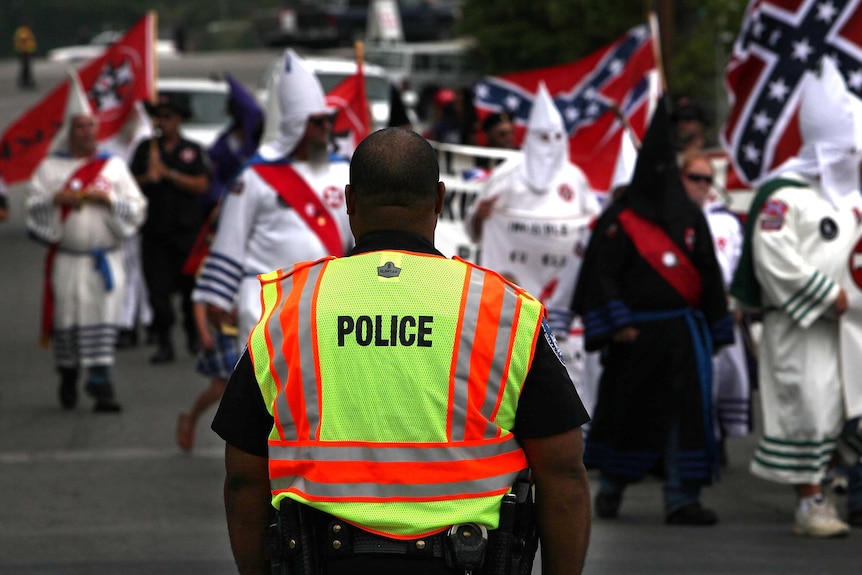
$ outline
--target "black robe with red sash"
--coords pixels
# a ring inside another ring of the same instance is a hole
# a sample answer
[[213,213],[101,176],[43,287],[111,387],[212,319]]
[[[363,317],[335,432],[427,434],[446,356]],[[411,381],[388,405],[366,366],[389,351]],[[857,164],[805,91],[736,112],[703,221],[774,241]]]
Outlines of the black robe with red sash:
[[[584,320],[586,350],[603,350],[603,372],[599,386],[598,399],[586,446],[585,463],[606,473],[635,481],[643,478],[661,459],[672,420],[679,420],[681,475],[686,481],[710,482],[716,457],[713,443],[710,388],[712,346],[732,342],[732,324],[707,222],[699,208],[685,198],[677,208],[677,215],[666,226],[659,226],[635,212],[625,196],[609,207],[599,220],[592,235],[575,294],[573,308]],[[635,342],[614,342],[613,334],[630,325],[640,331]]]

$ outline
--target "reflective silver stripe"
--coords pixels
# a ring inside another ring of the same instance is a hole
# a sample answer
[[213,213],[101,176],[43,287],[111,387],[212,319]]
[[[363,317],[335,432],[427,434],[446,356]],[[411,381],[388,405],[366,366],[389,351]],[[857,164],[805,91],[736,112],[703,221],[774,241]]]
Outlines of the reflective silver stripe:
[[328,264],[328,261],[309,270],[308,280],[301,295],[298,307],[298,330],[300,366],[305,400],[305,408],[309,426],[310,438],[316,438],[320,423],[317,372],[315,365],[317,357],[313,352],[313,335],[312,331],[314,306],[314,295],[321,275]]
[[[284,342],[283,332],[280,322],[281,312],[284,306],[284,298],[288,292],[283,290],[277,307],[269,317],[266,327],[266,333],[269,337],[273,348],[270,353],[274,356],[269,358],[270,371],[274,380],[279,382],[282,387],[287,380],[288,372],[286,363],[281,360],[281,352]],[[285,406],[282,393],[276,393],[275,400],[278,408],[273,410],[273,414],[289,413]],[[293,425],[283,426],[285,433],[285,439],[297,439]],[[282,290],[289,287],[283,280],[280,284]],[[293,276],[290,276],[289,281],[293,283]]]
[[517,307],[518,297],[512,290],[507,289],[504,293],[495,343],[494,360],[490,367],[485,400],[480,412],[488,422],[484,434],[485,439],[496,437],[499,428],[492,420],[498,397],[501,392],[503,382],[501,380],[506,369],[510,362],[508,351],[515,323],[515,315]]
[[409,447],[401,445],[389,446],[376,444],[341,446],[343,445],[329,446],[327,442],[317,443],[304,443],[297,446],[269,444],[269,460],[292,461],[308,460],[332,462],[359,462],[358,464],[371,461],[386,463],[414,462],[419,461],[433,463],[450,461],[454,463],[489,458],[516,451],[521,448],[510,434],[507,439],[493,443],[485,443],[467,446],[455,444],[436,447]]
[[468,266],[465,272],[469,274],[466,294],[462,294],[462,298],[466,298],[463,321],[461,327],[460,337],[455,350],[457,355],[454,378],[454,386],[452,410],[451,435],[451,441],[463,441],[466,434],[466,418],[468,411],[468,382],[471,364],[471,351],[478,328],[477,323],[485,277],[485,273],[481,270]]
[[[284,348],[285,341],[281,320],[287,298],[295,282],[296,275],[290,274],[290,286],[282,285],[283,290],[278,306],[269,319],[267,326],[267,332],[272,342],[274,357],[270,358],[271,368],[283,387],[288,380],[289,368]],[[298,324],[300,350],[304,349],[310,340],[310,323],[306,319],[310,313],[311,302],[316,284],[325,263],[308,268],[307,280],[296,311]],[[306,396],[305,409],[312,435],[318,424],[319,420],[315,373],[313,365],[313,358],[304,359],[300,368],[304,384],[303,392]],[[286,394],[280,389],[276,399],[276,412],[286,441],[299,439]],[[308,389],[310,384],[313,390],[310,397]],[[311,381],[307,383],[305,378],[310,374]],[[304,358],[312,354],[299,354]],[[309,370],[307,363],[312,364]]]
[[433,484],[389,484],[357,483],[345,484],[331,483],[321,484],[309,482],[302,477],[292,476],[271,479],[271,488],[274,493],[289,489],[312,497],[350,500],[358,498],[395,498],[407,500],[456,496],[466,494],[485,494],[504,491],[510,487],[519,473],[513,472],[479,480]]

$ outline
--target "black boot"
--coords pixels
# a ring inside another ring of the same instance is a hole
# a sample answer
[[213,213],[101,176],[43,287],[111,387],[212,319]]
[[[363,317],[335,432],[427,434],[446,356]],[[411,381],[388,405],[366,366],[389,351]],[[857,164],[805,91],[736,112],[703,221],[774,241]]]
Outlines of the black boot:
[[122,407],[116,400],[114,395],[113,386],[109,384],[90,387],[90,393],[96,400],[92,411],[99,413],[117,413],[121,411]]
[[156,351],[150,358],[150,363],[155,364],[160,364],[172,362],[175,360],[175,356],[173,347],[169,333],[160,333],[158,336],[158,346]]
[[137,346],[138,342],[138,338],[137,329],[134,328],[130,329],[123,329],[119,330],[116,342],[116,349],[128,349]]
[[120,412],[122,408],[115,398],[111,375],[111,366],[105,365],[90,367],[88,371],[88,381],[85,389],[88,394],[95,399],[94,412],[109,413],[113,413]]
[[200,349],[200,342],[196,331],[193,330],[186,333],[186,339],[187,349],[192,356],[196,356]]
[[67,410],[72,409],[76,406],[78,398],[77,382],[79,374],[79,370],[75,368],[59,368],[61,378],[59,390],[59,398],[62,408]]

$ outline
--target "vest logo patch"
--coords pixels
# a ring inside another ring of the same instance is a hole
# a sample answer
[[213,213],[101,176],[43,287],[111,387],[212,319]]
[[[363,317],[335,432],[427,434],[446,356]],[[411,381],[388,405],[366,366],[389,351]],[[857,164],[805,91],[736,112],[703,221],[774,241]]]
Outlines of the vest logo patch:
[[401,268],[397,267],[393,262],[389,261],[383,265],[377,267],[377,272],[379,277],[390,278],[400,276]]
[[182,149],[179,155],[181,160],[185,163],[189,164],[193,162],[197,158],[197,154],[194,148],[190,147],[185,147],[187,148]]
[[782,201],[774,199],[769,199],[764,204],[760,213],[760,229],[767,231],[776,231],[781,230],[784,224],[786,214],[788,209],[788,205]]
[[565,365],[565,362],[563,358],[562,353],[557,343],[555,338],[552,333],[546,319],[542,318],[542,330],[545,338],[551,348],[554,352],[561,364]]

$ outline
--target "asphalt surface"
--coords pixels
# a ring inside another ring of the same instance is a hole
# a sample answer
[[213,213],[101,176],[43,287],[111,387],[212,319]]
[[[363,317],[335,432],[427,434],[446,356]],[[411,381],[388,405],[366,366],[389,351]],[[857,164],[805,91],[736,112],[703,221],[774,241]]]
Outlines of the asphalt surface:
[[[86,396],[74,411],[61,411],[57,401],[57,380],[50,351],[36,345],[44,249],[25,236],[20,189],[11,189],[12,217],[0,226],[0,542],[0,575],[235,574],[226,530],[221,490],[223,478],[222,441],[209,430],[210,411],[199,424],[197,446],[192,454],[181,453],[174,441],[177,414],[188,407],[207,382],[194,372],[194,359],[183,350],[174,364],[153,367],[146,361],[153,349],[144,345],[118,352],[115,377],[118,396],[125,409],[122,414],[93,414]],[[753,478],[746,469],[756,440],[754,436],[728,442],[729,463],[719,484],[705,491],[703,502],[717,511],[721,520],[717,527],[665,527],[661,515],[661,483],[651,479],[629,489],[617,521],[594,520],[586,575],[683,573],[687,574],[836,575],[858,573],[862,564],[862,530],[857,529],[844,539],[824,541],[800,538],[791,533],[793,497],[790,489]],[[162,63],[164,75],[199,75],[226,69],[251,86],[276,51],[245,54],[225,53]],[[36,62],[37,92],[18,93],[14,83],[15,61],[0,61],[0,130],[62,77],[62,67]]]

